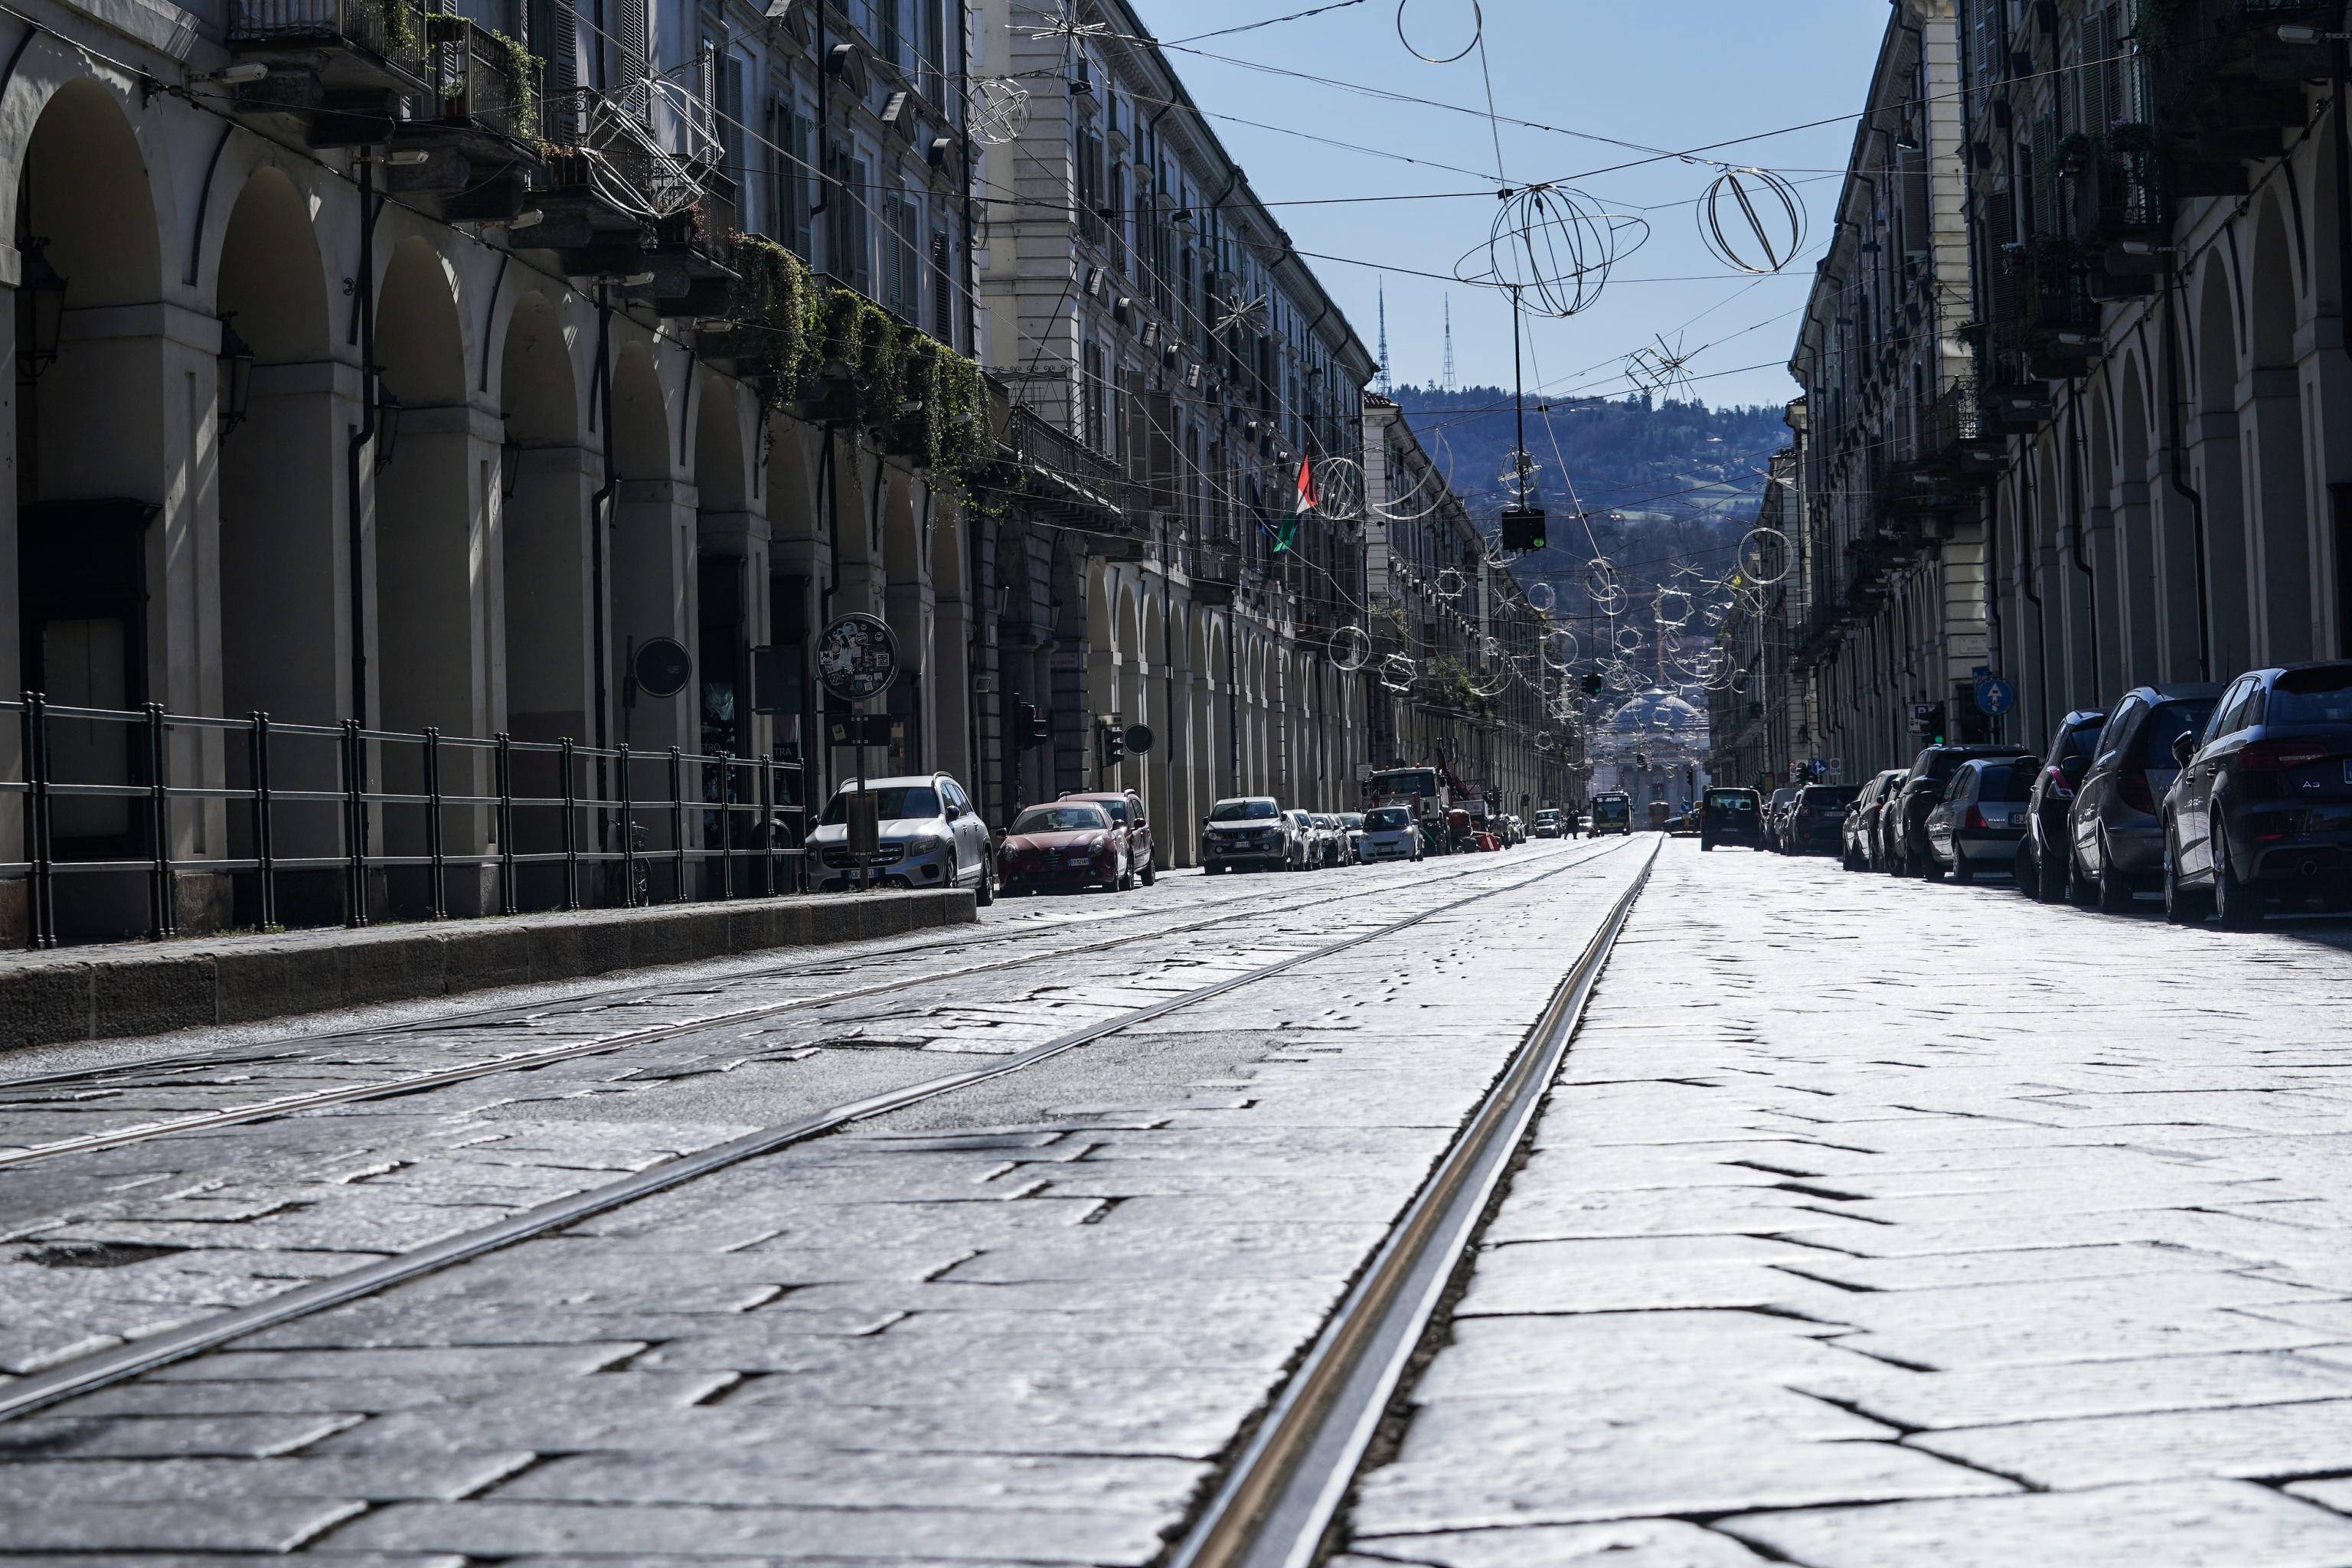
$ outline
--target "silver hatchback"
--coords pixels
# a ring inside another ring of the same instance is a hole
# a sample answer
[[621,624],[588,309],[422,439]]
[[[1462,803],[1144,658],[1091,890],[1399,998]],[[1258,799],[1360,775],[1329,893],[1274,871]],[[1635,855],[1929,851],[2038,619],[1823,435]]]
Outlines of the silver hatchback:
[[870,867],[863,866],[847,841],[848,788],[837,791],[826,805],[807,846],[822,891],[856,889],[866,876],[877,885],[899,889],[971,888],[982,904],[992,901],[995,885],[990,834],[968,797],[950,775],[940,773],[867,780],[864,786],[874,797],[877,818],[878,850]]

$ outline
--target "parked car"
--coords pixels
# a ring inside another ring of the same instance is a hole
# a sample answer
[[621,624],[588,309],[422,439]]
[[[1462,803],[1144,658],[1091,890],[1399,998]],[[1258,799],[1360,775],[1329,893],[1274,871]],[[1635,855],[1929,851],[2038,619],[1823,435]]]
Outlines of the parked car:
[[1312,813],[1293,809],[1284,814],[1290,837],[1286,860],[1286,868],[1296,872],[1315,869],[1321,864],[1322,837],[1316,826]]
[[1397,860],[1420,861],[1423,855],[1423,837],[1414,813],[1409,806],[1382,805],[1364,813],[1361,855],[1366,863]]
[[1560,814],[1557,808],[1542,808],[1538,811],[1533,828],[1533,836],[1538,838],[1559,838],[1561,833]]
[[1932,806],[1924,823],[1927,858],[1923,868],[1927,880],[1938,880],[1948,869],[1956,882],[1968,883],[1984,869],[2014,870],[2019,844],[2026,832],[2029,799],[2039,759],[2020,757],[1969,760],[1959,764],[1941,799]]
[[1365,814],[1361,812],[1339,813],[1339,819],[1346,837],[1346,849],[1342,862],[1350,865],[1363,863],[1362,847],[1365,830]]
[[1979,743],[1927,747],[1918,753],[1898,794],[1882,809],[1879,831],[1883,868],[1897,875],[1927,875],[1931,865],[1925,835],[1926,816],[1945,793],[1960,764],[1978,758],[2013,757],[2029,753],[2021,746]]
[[1760,819],[1764,839],[1764,847],[1776,852],[1780,851],[1780,828],[1782,809],[1793,802],[1797,791],[1792,787],[1782,787],[1773,791],[1763,805]]
[[1591,836],[1597,837],[1607,835],[1630,836],[1633,830],[1631,796],[1621,792],[1605,792],[1592,795],[1591,803]]
[[1756,790],[1735,787],[1710,787],[1706,791],[1699,806],[1698,836],[1702,851],[1710,851],[1719,844],[1739,844],[1760,851],[1764,847],[1760,796]]
[[2179,773],[2167,800],[2167,914],[2180,922],[2200,920],[2210,906],[2228,927],[2243,929],[2260,923],[2273,900],[2295,907],[2315,900],[2333,912],[2352,909],[2352,661],[2265,668],[2241,676],[2227,689],[2200,735],[2181,735],[2173,743]]
[[2202,731],[2214,715],[2222,689],[2214,684],[2190,683],[2135,688],[2116,704],[2096,742],[2093,760],[2068,813],[2068,896],[2110,912],[2126,910],[2137,891],[2160,888],[2167,836],[2159,806],[2179,770],[2173,748],[2176,739]]
[[1137,870],[1134,841],[1101,797],[1067,797],[1025,809],[1008,828],[998,850],[998,872],[1005,893],[1035,893],[1053,889],[1077,890],[1091,887],[1125,891],[1134,886]]
[[1846,815],[1842,828],[1844,869],[1851,871],[1866,871],[1877,868],[1879,851],[1876,834],[1881,810],[1908,774],[1905,769],[1884,770],[1862,785],[1860,791]]
[[868,779],[863,788],[873,797],[877,821],[877,850],[871,868],[861,868],[847,843],[847,816],[853,788],[835,791],[809,837],[808,848],[821,868],[819,890],[838,891],[859,886],[863,868],[880,885],[898,889],[970,887],[983,906],[992,901],[996,882],[990,833],[961,786],[947,773]]
[[1148,888],[1156,882],[1155,843],[1142,801],[1135,791],[1118,792],[1066,792],[1061,798],[1066,801],[1089,801],[1102,805],[1123,840],[1122,851],[1135,876]]
[[1860,785],[1811,784],[1800,787],[1782,833],[1783,852],[1793,854],[1833,854],[1840,851],[1844,816],[1860,793]]
[[2042,901],[2054,902],[2066,897],[2065,853],[2068,841],[2067,823],[2074,797],[2089,769],[2097,739],[2108,715],[2102,710],[2084,710],[2069,712],[2059,722],[2037,771],[2027,810],[2027,830],[2018,847],[2013,873],[2019,890]]
[[1242,868],[1286,868],[1291,854],[1291,832],[1286,817],[1273,797],[1230,797],[1214,803],[1203,822],[1201,838],[1201,857],[1207,875]]
[[1344,847],[1344,834],[1336,818],[1328,814],[1308,813],[1308,821],[1314,835],[1313,850],[1313,864],[1318,868],[1334,868],[1341,864]]

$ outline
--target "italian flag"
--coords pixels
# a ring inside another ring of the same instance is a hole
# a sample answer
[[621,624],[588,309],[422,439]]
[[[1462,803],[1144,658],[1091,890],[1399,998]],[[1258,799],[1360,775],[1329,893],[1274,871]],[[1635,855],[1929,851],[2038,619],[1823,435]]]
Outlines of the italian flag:
[[1288,552],[1294,547],[1300,522],[1317,510],[1310,458],[1303,457],[1298,473],[1294,506],[1281,520],[1275,547],[1275,553]]

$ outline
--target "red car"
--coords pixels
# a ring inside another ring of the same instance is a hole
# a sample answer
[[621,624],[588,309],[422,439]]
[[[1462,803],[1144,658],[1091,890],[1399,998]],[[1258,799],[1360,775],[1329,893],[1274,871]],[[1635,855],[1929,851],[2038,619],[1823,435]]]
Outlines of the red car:
[[1133,887],[1134,872],[1126,852],[1126,836],[1100,803],[1091,800],[1064,800],[1027,808],[1015,819],[997,849],[998,889],[1004,893],[1034,893],[1052,889],[1079,890],[1092,886],[1121,890]]
[[1100,805],[1124,837],[1129,872],[1148,887],[1156,880],[1154,843],[1140,797],[1133,791],[1117,792],[1072,792],[1060,797],[1064,802],[1079,801]]

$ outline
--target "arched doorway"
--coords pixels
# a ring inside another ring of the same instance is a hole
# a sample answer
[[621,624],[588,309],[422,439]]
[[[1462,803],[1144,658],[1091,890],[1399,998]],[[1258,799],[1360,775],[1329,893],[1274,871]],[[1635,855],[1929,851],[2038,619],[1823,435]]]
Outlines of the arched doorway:
[[[247,179],[231,211],[218,261],[216,296],[226,348],[252,356],[243,419],[226,403],[218,411],[220,624],[223,712],[232,717],[263,711],[280,723],[326,725],[351,714],[352,658],[344,426],[356,417],[331,353],[326,281],[305,195],[284,172],[264,167]],[[278,875],[273,916],[287,926],[317,925],[341,919],[343,888],[340,871],[291,868]],[[333,790],[341,772],[334,745],[311,739],[272,743],[268,770],[275,791]],[[333,856],[341,845],[337,812],[326,806],[289,806],[273,813],[271,851],[281,858]],[[257,876],[238,879],[236,920],[242,925],[263,918]],[[225,824],[235,856],[253,855],[247,814],[232,811]],[[252,766],[244,747],[231,746],[225,759],[231,785],[248,788]]]
[[2200,415],[2191,444],[2205,514],[2202,679],[2225,680],[2246,666],[2252,609],[2248,595],[2246,518],[2241,420],[2237,401],[2239,353],[2230,277],[2219,253],[2209,257],[2199,290],[2196,315],[2196,407]]
[[[167,357],[192,357],[160,335],[155,311],[123,310],[161,298],[158,226],[142,153],[117,101],[96,80],[69,81],[47,101],[26,142],[19,174],[14,239],[23,260],[15,295],[16,637],[5,654],[16,665],[7,689],[41,691],[51,703],[120,710],[152,701],[206,712],[218,695],[201,684],[210,654],[195,643],[194,517],[186,501],[166,516],[166,500],[195,491],[197,474],[173,486],[177,458],[210,463],[196,437],[205,416],[193,389],[186,406],[166,409]],[[144,782],[144,735],[122,724],[55,721],[46,730],[49,775],[54,782],[115,784]],[[59,860],[138,859],[152,852],[145,820],[132,801],[58,797],[52,807],[53,851]],[[55,900],[59,933],[70,938],[142,934],[150,927],[145,878],[96,873],[60,877]],[[189,817],[173,847],[191,851],[200,818]],[[174,749],[174,772],[185,783],[194,754]]]
[[[375,442],[372,668],[377,705],[369,727],[398,732],[482,736],[490,732],[487,585],[481,566],[492,450],[476,451],[459,316],[443,258],[425,239],[413,236],[397,243],[383,273],[377,306],[376,341],[383,403]],[[424,867],[389,868],[383,875],[383,896],[393,912],[412,917],[436,910],[464,916],[496,907],[494,868],[479,864],[450,868],[436,888]],[[380,808],[382,852],[417,857],[428,850],[427,813],[416,805],[389,805]],[[425,746],[406,741],[381,743],[378,777],[390,793],[419,794],[426,788]],[[447,807],[442,816],[443,848],[452,856],[481,857],[491,844],[486,807]],[[491,781],[485,752],[449,748],[442,753],[439,782],[444,793],[482,795]]]
[[2251,659],[2267,663],[2295,662],[2314,658],[2316,598],[2311,521],[2315,511],[2307,489],[2304,399],[2295,352],[2297,300],[2290,240],[2280,198],[2274,193],[2263,205],[2254,239],[2249,303],[2250,397],[2243,412],[2249,498],[2250,580],[2254,617]]

